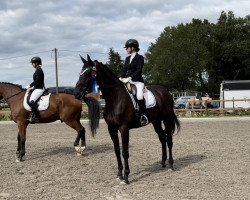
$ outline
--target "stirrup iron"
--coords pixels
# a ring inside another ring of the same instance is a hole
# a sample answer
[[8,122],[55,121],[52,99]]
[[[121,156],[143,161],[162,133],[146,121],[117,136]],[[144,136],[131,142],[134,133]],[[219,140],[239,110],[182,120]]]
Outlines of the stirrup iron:
[[141,115],[140,120],[141,125],[144,126],[148,124],[148,117],[147,119],[146,115]]

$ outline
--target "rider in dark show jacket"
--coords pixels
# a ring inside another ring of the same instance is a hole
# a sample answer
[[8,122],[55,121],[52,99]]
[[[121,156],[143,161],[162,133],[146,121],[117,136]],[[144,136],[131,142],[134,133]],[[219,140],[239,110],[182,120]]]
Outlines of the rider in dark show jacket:
[[125,44],[125,49],[126,47],[127,53],[131,55],[127,57],[126,57],[125,61],[124,66],[121,72],[121,78],[119,78],[122,82],[126,83],[130,81],[132,83],[136,86],[137,90],[137,100],[140,110],[141,115],[140,119],[142,127],[143,126],[147,124],[148,124],[148,120],[145,114],[146,109],[145,102],[144,97],[143,99],[144,81],[142,75],[142,71],[144,64],[144,59],[142,55],[138,54],[139,48],[139,44],[137,40],[133,39],[129,39]]
[[42,61],[40,57],[33,57],[30,62],[31,62],[33,67],[36,69],[33,75],[33,82],[25,88],[27,89],[32,87],[33,89],[33,91],[31,95],[29,100],[29,104],[31,108],[32,112],[32,116],[31,117],[30,122],[35,123],[35,122],[39,122],[39,115],[37,110],[38,106],[37,101],[39,98],[43,93],[45,88],[44,87],[44,75],[43,71],[41,67],[42,63]]

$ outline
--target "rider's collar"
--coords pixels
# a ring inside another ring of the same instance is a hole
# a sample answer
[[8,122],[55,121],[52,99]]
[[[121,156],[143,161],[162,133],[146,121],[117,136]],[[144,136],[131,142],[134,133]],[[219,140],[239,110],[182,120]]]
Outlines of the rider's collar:
[[131,52],[130,59],[130,63],[131,63],[133,59],[137,53],[138,52],[133,52],[132,54]]

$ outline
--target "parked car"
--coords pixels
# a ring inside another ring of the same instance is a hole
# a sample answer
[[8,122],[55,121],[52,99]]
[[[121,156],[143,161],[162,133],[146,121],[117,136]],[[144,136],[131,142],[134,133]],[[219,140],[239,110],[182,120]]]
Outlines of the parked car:
[[178,109],[182,109],[186,108],[187,100],[194,99],[195,99],[195,96],[182,96],[178,97],[175,101],[174,106],[174,108]]
[[209,110],[211,107],[211,109],[215,108],[219,108],[219,103],[217,102],[212,102],[208,104],[208,106]]
[[[61,93],[73,94],[74,90],[74,87],[70,86],[61,86],[63,87],[58,87],[58,92]],[[49,87],[47,88],[49,93],[56,93],[56,87]]]

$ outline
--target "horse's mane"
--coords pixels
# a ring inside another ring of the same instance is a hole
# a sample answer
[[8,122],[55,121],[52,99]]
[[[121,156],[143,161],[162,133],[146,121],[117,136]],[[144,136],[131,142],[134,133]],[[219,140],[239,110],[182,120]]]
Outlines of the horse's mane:
[[110,68],[106,65],[101,62],[100,62],[96,60],[96,61],[104,67],[114,78],[118,80],[118,78]]
[[24,91],[24,90],[21,85],[8,82],[0,82],[0,84],[6,84],[16,86],[22,90]]

